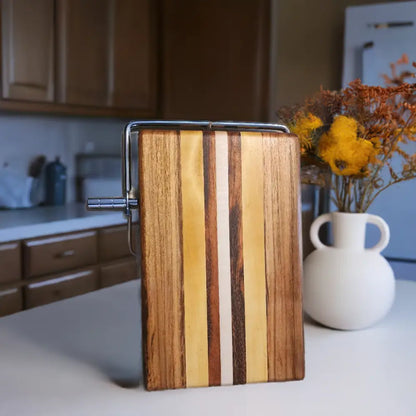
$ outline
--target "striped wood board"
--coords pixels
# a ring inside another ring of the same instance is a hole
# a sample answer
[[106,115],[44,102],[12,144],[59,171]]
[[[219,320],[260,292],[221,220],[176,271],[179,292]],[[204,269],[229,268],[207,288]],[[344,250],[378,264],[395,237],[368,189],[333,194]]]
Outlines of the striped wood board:
[[304,358],[301,283],[299,155],[297,136],[280,133],[143,130],[139,138],[141,250],[145,382],[148,390],[302,379],[304,375]]

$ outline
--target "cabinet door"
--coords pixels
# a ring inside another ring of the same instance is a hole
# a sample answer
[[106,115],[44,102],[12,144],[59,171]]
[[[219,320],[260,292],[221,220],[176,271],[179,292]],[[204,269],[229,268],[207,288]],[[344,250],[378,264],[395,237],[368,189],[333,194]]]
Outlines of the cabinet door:
[[134,258],[128,258],[120,260],[110,263],[101,265],[100,270],[100,279],[101,287],[106,287],[121,283],[138,278],[138,273],[136,261]]
[[10,243],[6,243],[0,244],[0,284],[13,282],[21,279],[21,247],[20,242],[14,242]]
[[0,288],[0,317],[8,315],[22,310],[23,303],[22,298],[22,290],[19,288],[11,288],[13,289],[1,290]]
[[102,262],[106,262],[126,257],[130,255],[128,244],[128,233],[127,226],[123,225],[121,226],[113,227],[105,229],[100,229],[98,233],[98,242],[99,260]]
[[57,0],[57,54],[58,58],[57,67],[57,81],[58,85],[57,98],[60,103],[101,107],[108,105],[109,63],[111,56],[109,45],[110,15],[110,0]]
[[263,121],[267,119],[268,99],[270,8],[269,0],[248,1],[234,0],[214,0],[206,1],[184,0],[162,0],[162,63],[161,67],[163,84],[162,95],[163,117],[168,118],[205,119],[217,120],[223,119]]
[[141,110],[141,114],[154,113],[155,101],[155,57],[154,38],[155,26],[152,20],[154,15],[151,0],[57,0],[58,62],[58,102],[69,104],[102,107],[125,108]]
[[2,98],[5,99],[50,102],[54,100],[54,0],[2,0],[1,5],[2,66]]
[[124,108],[134,108],[155,113],[156,95],[156,56],[154,11],[155,3],[148,0],[112,0],[111,4],[113,17],[111,33],[112,37],[110,48],[113,54],[111,64],[112,81],[110,85],[110,102],[113,107]]

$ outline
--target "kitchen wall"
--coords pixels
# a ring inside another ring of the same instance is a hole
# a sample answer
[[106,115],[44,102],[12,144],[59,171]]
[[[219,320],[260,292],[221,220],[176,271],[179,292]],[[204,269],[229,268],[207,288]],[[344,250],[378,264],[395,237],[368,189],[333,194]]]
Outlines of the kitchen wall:
[[120,141],[122,129],[126,121],[124,120],[97,118],[60,117],[39,115],[9,114],[4,113],[0,115],[0,175],[6,169],[23,175],[27,174],[29,164],[33,157],[44,154],[49,161],[54,160],[55,156],[60,156],[68,171],[67,202],[75,201],[75,154],[81,152],[90,152],[112,154],[120,154]]
[[345,8],[349,6],[378,3],[386,3],[391,1],[381,0],[274,0],[274,22],[275,53],[273,58],[274,78],[271,108],[275,110],[278,106],[302,102],[305,97],[319,90],[320,86],[330,89],[337,89],[341,87],[343,46],[343,36]]

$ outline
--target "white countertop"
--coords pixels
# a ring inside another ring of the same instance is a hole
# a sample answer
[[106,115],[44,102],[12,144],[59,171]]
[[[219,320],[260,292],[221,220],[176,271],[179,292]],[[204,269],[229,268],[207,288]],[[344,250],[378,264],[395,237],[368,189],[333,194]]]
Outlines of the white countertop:
[[29,310],[0,319],[0,415],[87,416],[188,415],[292,415],[313,416],[332,415],[399,416],[416,414],[416,282],[398,281],[396,301],[388,317],[374,327],[362,331],[344,332],[324,328],[307,321],[305,325],[306,375],[304,381],[152,392],[145,391],[141,382],[140,318],[138,296],[138,280],[60,302]]
[[11,210],[0,210],[0,242],[10,241],[30,238],[53,234],[69,232],[115,225],[125,223],[126,221],[121,212],[111,212],[87,211],[84,203],[71,203],[61,206],[50,206]]

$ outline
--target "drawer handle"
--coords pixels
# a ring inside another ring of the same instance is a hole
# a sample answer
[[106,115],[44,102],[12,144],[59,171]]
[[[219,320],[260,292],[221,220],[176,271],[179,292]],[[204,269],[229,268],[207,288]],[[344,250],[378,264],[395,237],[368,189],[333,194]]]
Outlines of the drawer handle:
[[75,255],[75,250],[71,249],[73,250],[67,250],[60,253],[57,253],[55,256],[55,258],[62,258],[69,257]]

